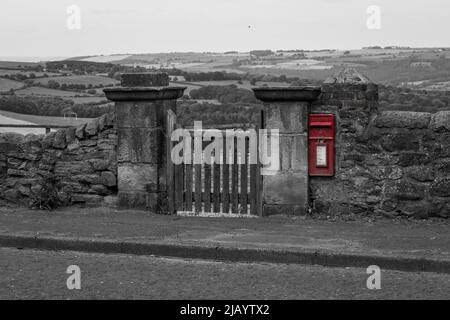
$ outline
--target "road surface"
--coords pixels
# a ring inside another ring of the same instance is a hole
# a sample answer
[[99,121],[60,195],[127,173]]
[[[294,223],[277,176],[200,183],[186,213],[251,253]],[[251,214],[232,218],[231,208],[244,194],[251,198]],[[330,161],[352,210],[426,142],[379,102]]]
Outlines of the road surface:
[[[419,299],[450,299],[450,274],[415,273],[381,270],[381,290],[368,290],[366,284],[368,276],[365,269],[353,268],[329,268],[318,266],[311,266],[259,263],[228,263],[199,260],[189,260],[143,256],[125,255],[112,255],[90,253],[25,250],[10,248],[0,248],[0,299],[105,299],[109,298],[136,299]],[[70,265],[78,265],[81,271],[81,289],[68,290],[66,282],[69,275],[65,272]]]

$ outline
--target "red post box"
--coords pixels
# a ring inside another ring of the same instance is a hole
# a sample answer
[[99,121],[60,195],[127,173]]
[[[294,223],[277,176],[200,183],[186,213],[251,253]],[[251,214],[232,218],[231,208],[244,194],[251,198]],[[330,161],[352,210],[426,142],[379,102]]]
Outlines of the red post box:
[[309,135],[308,139],[309,157],[309,176],[334,176],[334,152],[335,130],[334,114],[309,114]]

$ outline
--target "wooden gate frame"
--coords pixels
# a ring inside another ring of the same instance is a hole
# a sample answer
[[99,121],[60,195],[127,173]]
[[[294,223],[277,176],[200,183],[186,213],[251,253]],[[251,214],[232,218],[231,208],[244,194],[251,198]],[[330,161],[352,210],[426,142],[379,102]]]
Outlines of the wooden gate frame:
[[[257,134],[257,164],[237,164],[237,152],[234,152],[234,165],[222,165],[224,170],[220,170],[221,164],[205,165],[202,171],[202,165],[196,164],[190,164],[174,165],[171,158],[171,152],[174,144],[171,140],[172,132],[181,127],[177,122],[177,117],[175,113],[169,109],[166,118],[166,172],[168,211],[169,214],[177,214],[178,211],[185,211],[198,213],[203,211],[202,206],[205,212],[217,213],[219,215],[228,215],[232,216],[237,214],[251,216],[263,216],[263,198],[262,194],[263,178],[261,174],[261,165],[259,159],[259,134],[258,130],[263,128],[262,118],[262,110],[259,112],[256,128]],[[214,189],[211,198],[211,192],[203,192],[202,186],[205,185],[205,189],[211,190],[211,183],[214,181],[213,185]],[[185,183],[185,181],[192,181],[192,177],[195,177],[194,193],[192,190],[192,183]],[[238,205],[245,201],[246,212]],[[239,176],[238,170],[238,166],[246,173]],[[220,174],[221,171],[229,178],[224,180]],[[248,186],[239,191],[239,184]],[[214,167],[214,176],[211,178],[211,167]],[[250,184],[250,199],[248,199],[248,187]],[[246,151],[248,151],[248,142],[246,142]],[[223,212],[219,212],[221,203]],[[225,163],[226,152],[223,153]],[[202,179],[202,173],[204,173],[204,179]],[[250,173],[250,181],[247,179]],[[196,204],[193,210],[193,202]],[[250,172],[246,171],[250,168]],[[227,192],[223,192],[226,188]],[[194,168],[195,176],[193,173]]]

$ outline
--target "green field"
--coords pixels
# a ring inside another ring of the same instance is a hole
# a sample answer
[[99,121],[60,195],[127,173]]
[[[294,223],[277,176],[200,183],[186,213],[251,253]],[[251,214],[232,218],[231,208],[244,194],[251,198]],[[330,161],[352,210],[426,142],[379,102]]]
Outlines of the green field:
[[75,75],[71,76],[55,77],[49,78],[45,78],[37,79],[33,82],[40,83],[45,85],[51,80],[58,82],[60,84],[82,84],[87,85],[91,84],[94,86],[99,86],[116,85],[120,83],[118,81],[107,77],[90,75]]
[[75,92],[60,90],[53,89],[42,87],[28,87],[23,89],[17,90],[16,89],[15,94],[19,96],[33,95],[40,96],[46,96],[63,97],[61,98],[68,97],[72,97],[76,95],[76,93]]
[[0,92],[6,92],[12,90],[10,89],[16,90],[21,88],[25,85],[21,82],[15,81],[7,79],[0,78]]
[[239,88],[251,90],[253,87],[266,85],[269,86],[289,86],[290,84],[286,82],[280,82],[258,81],[255,86],[251,85],[249,80],[241,80],[242,83],[238,83],[238,80],[224,80],[222,81],[207,81],[185,82],[171,82],[170,85],[173,86],[183,86],[188,87],[183,94],[189,95],[191,90],[198,89],[204,86],[218,86],[235,85]]
[[[24,135],[29,134],[41,134],[45,133],[45,129],[22,128],[6,128],[0,127],[0,133],[12,132],[19,133]],[[34,124],[29,122],[17,119],[4,116],[2,111],[0,111],[0,124]]]
[[1,69],[5,68],[12,69],[19,69],[23,67],[36,67],[40,65],[42,66],[42,64],[38,63],[31,62],[5,61],[0,61],[0,67]]
[[[241,88],[250,90],[255,87],[255,86],[250,84],[250,81],[246,80],[242,80],[239,84],[237,80],[225,80],[223,81],[200,81],[192,82],[191,84],[202,86],[206,86],[217,85],[221,86],[230,85],[235,85],[239,88]],[[273,86],[290,86],[290,84],[286,82],[279,82],[261,81],[256,82],[256,86],[261,86],[266,85],[270,87]]]
[[80,93],[68,91],[52,89],[47,88],[43,87],[29,87],[15,91],[16,96],[27,96],[50,97],[59,97],[68,100],[74,101],[75,104],[94,103],[102,102],[103,101],[108,101],[104,95],[100,96],[93,95],[85,93]]
[[88,118],[83,118],[73,119],[75,118],[66,119],[63,117],[58,117],[40,116],[20,114],[6,111],[0,110],[0,114],[3,118],[7,117],[9,119],[14,119],[14,122],[8,122],[9,120],[3,119],[2,124],[10,124],[22,121],[27,123],[43,125],[77,125],[85,123],[93,119]]
[[99,96],[83,93],[68,91],[52,89],[40,87],[29,87],[15,91],[15,95],[23,97],[26,96],[49,97],[58,97],[64,99],[73,101],[75,104],[92,103],[96,103],[104,101],[107,101],[105,95]]
[[51,77],[55,76],[59,76],[62,74],[49,72],[44,72],[26,71],[14,69],[0,69],[0,77],[7,75],[21,74],[27,76],[28,78],[31,73],[32,73],[37,77],[43,77],[46,73],[46,75]]

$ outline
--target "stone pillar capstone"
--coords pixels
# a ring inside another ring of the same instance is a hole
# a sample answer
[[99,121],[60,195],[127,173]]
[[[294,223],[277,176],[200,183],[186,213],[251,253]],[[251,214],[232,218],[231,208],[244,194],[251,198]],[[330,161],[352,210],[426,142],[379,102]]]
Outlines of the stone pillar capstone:
[[270,135],[270,129],[279,129],[279,170],[275,174],[263,176],[263,209],[264,215],[285,214],[301,215],[307,212],[309,199],[308,154],[308,116],[310,103],[317,98],[320,93],[320,87],[263,87],[253,89],[256,97],[263,102],[263,125]]
[[165,138],[167,133],[166,126],[166,115],[169,108],[176,113],[176,99],[180,98],[186,88],[182,87],[169,86],[169,76],[164,73],[133,73],[122,75],[121,87],[109,88],[104,90],[107,98],[115,103],[116,125],[118,137],[117,153],[118,169],[118,203],[120,207],[146,209],[158,213],[166,212],[167,205],[166,166],[166,159]]

